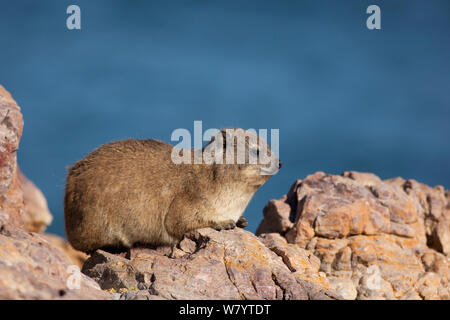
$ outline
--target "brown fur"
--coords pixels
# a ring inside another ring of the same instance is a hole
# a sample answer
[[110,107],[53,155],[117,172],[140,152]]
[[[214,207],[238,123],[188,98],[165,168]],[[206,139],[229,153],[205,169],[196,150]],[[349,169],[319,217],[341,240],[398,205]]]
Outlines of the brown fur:
[[171,159],[173,146],[156,140],[136,140],[130,139],[106,144],[92,152],[69,169],[64,200],[65,208],[65,222],[68,239],[74,248],[87,252],[106,247],[130,247],[136,244],[160,245],[177,243],[186,231],[204,227],[213,227],[217,229],[234,227],[254,193],[271,176],[260,176],[259,171],[261,165],[239,164],[174,164]]

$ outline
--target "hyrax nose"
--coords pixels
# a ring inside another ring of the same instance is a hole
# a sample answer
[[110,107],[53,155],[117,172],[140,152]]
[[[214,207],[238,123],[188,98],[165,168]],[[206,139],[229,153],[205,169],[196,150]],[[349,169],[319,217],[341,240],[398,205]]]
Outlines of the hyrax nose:
[[279,161],[278,168],[280,169],[282,167],[282,163],[280,159]]

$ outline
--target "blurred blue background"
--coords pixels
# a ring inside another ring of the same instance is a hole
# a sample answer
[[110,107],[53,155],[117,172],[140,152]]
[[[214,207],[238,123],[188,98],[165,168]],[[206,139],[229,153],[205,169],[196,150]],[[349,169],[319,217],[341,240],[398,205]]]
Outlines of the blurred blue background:
[[[268,200],[283,195],[295,180],[320,170],[338,174],[346,170],[370,171],[384,178],[400,176],[450,188],[450,1],[213,1],[209,0],[185,1],[20,1],[2,1],[0,9],[0,83],[7,88],[22,108],[25,124],[19,152],[19,163],[24,173],[41,188],[47,198],[55,220],[47,231],[64,235],[63,202],[66,168],[103,143],[124,138],[156,138],[170,143],[171,132],[177,128],[193,129],[193,120],[203,120],[203,127],[280,128],[280,155],[284,168],[258,191],[245,213],[254,232],[262,216],[262,209]],[[82,31],[69,31],[66,27],[66,7],[74,3],[81,7]],[[380,5],[382,30],[369,31],[366,27],[366,8],[371,4]]]

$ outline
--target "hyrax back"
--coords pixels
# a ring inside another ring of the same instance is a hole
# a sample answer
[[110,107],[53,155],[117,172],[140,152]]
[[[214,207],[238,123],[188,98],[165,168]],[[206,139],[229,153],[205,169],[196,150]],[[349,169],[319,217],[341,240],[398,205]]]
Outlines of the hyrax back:
[[73,165],[69,170],[66,186],[64,204],[66,232],[70,243],[76,249],[87,252],[106,247],[130,247],[136,244],[173,244],[179,241],[185,232],[201,227],[232,228],[239,219],[254,193],[270,176],[260,176],[257,165],[215,164],[175,164],[171,158],[173,146],[156,140],[136,140],[130,139],[109,143],[104,145]]

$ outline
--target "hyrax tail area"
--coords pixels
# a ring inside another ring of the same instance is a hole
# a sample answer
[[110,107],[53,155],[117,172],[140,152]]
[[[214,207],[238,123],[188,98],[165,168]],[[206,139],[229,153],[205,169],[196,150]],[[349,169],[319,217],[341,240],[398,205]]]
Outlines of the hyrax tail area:
[[166,212],[171,201],[172,191],[177,188],[177,183],[166,179],[168,172],[174,171],[170,158],[171,146],[155,140],[126,140],[107,144],[96,150],[82,160],[77,162],[70,170],[67,179],[65,198],[65,209],[66,231],[70,243],[76,248],[83,251],[87,251],[105,246],[130,246],[135,242],[144,240],[150,243],[165,243],[173,241],[165,232],[162,213]]

